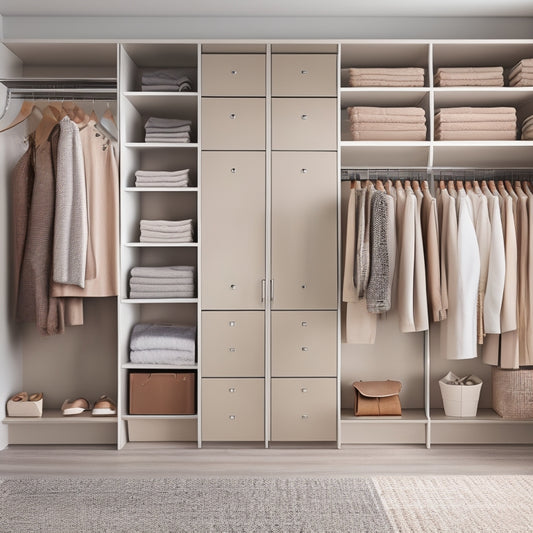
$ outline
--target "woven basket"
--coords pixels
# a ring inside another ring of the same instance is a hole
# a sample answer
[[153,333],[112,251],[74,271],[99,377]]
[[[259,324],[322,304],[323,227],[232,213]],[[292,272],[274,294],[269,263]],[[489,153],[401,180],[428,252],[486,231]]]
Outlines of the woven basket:
[[533,369],[505,370],[495,367],[492,368],[492,398],[493,408],[502,418],[517,419],[522,419],[533,418]]

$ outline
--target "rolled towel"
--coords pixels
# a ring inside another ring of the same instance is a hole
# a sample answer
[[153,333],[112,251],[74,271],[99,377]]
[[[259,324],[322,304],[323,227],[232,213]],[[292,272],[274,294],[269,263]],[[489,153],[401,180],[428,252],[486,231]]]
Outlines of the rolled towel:
[[155,127],[162,128],[171,128],[183,126],[188,125],[192,125],[192,121],[187,119],[164,118],[156,117],[150,117],[145,124],[145,128]]
[[196,326],[185,326],[166,324],[156,324],[138,323],[133,328],[130,340],[130,350],[143,350],[162,349],[186,351],[194,353],[196,344]]
[[179,266],[153,267],[133,267],[130,272],[131,276],[149,277],[158,278],[170,277],[171,278],[178,278],[187,277],[195,273],[195,266],[181,265]]
[[130,351],[130,360],[132,363],[143,364],[166,364],[180,366],[178,365],[195,365],[195,353],[193,352],[165,349],[153,349],[151,350],[134,350]]
[[184,291],[174,290],[172,291],[168,291],[164,293],[156,292],[144,292],[130,291],[130,299],[156,299],[179,298],[194,298],[194,291]]
[[350,117],[355,116],[361,113],[374,116],[390,116],[405,115],[410,116],[412,115],[420,117],[425,117],[425,112],[423,108],[415,107],[383,107],[361,106],[354,106],[346,108]]
[[516,140],[516,131],[445,131],[435,130],[435,140],[480,140],[478,141],[487,140],[494,140],[499,141],[512,140]]
[[426,141],[426,131],[363,131],[361,132],[353,132],[352,137],[354,141]]

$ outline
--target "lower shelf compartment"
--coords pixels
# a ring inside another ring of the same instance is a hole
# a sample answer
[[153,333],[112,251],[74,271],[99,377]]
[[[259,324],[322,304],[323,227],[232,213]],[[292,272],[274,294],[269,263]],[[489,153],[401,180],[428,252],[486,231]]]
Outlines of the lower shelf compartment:
[[173,416],[151,416],[129,415],[124,417],[127,423],[128,437],[128,442],[186,442],[197,441],[198,437],[198,419],[197,415]]

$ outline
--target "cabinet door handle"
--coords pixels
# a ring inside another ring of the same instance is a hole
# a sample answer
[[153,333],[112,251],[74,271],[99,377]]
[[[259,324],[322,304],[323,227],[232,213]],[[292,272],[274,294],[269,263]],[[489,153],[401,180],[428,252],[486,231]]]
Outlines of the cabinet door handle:
[[239,72],[235,69],[233,69],[232,71],[231,69],[231,74],[234,75],[235,75]]
[[236,391],[236,389],[232,387],[228,389],[230,393],[235,393]]
[[307,120],[309,115],[307,114],[302,114],[301,117],[302,120]]
[[308,71],[304,69],[303,69],[300,71],[302,75],[304,75],[308,74]]
[[234,415],[229,415],[229,419],[232,420],[232,421],[236,419],[236,416]]
[[302,417],[301,418],[305,420],[309,419],[309,415],[305,414],[304,414],[300,416]]
[[231,113],[229,116],[230,119],[234,120],[236,118],[236,114],[235,113]]
[[236,352],[236,348],[234,347],[230,347],[229,350],[229,352],[234,353]]
[[272,278],[270,281],[270,300],[273,301],[274,299],[274,281]]
[[262,304],[265,300],[266,294],[266,279],[262,279],[261,282],[261,300]]
[[306,352],[310,349],[309,348],[305,346],[300,349],[304,352]]

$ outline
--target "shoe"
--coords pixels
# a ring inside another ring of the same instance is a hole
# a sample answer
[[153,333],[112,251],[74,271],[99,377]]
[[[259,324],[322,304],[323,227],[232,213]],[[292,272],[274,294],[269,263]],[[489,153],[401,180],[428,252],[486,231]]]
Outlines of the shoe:
[[43,393],[34,393],[29,396],[28,401],[35,402],[40,401],[43,397]]
[[82,414],[82,413],[91,409],[89,402],[84,398],[79,398],[73,401],[68,399],[63,402],[61,409],[64,416],[70,416]]
[[116,406],[114,402],[109,398],[105,395],[102,395],[95,403],[92,412],[92,416],[112,416],[116,415]]
[[10,398],[10,401],[15,402],[28,401],[28,393],[26,392],[19,392]]

